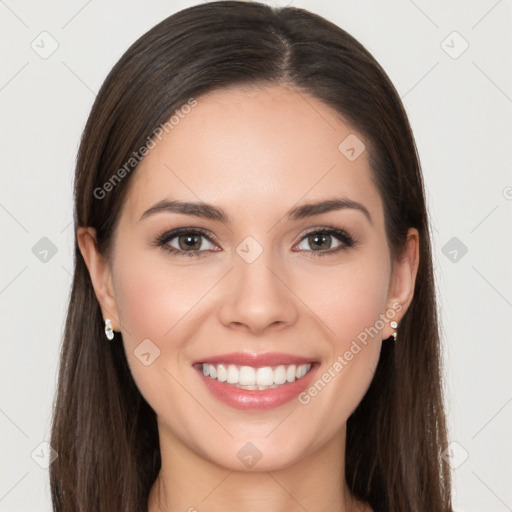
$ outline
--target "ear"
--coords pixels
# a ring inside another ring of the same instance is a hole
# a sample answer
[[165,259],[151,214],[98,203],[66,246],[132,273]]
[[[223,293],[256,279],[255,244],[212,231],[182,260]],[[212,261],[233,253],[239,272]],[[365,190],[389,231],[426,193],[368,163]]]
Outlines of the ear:
[[[393,269],[390,282],[386,312],[393,311],[397,312],[392,319],[388,313],[386,317],[399,323],[401,318],[404,316],[413,298],[417,273],[419,265],[419,233],[417,229],[413,228],[408,229],[406,247],[404,252],[398,259],[393,262]],[[382,331],[383,339],[387,339],[395,330],[390,326],[388,322]]]
[[109,318],[112,322],[113,331],[121,331],[117,304],[115,298],[111,268],[107,259],[101,255],[97,248],[96,235],[95,229],[90,227],[79,227],[77,230],[77,241],[81,253],[84,259],[90,275],[96,296],[100,305],[104,319]]

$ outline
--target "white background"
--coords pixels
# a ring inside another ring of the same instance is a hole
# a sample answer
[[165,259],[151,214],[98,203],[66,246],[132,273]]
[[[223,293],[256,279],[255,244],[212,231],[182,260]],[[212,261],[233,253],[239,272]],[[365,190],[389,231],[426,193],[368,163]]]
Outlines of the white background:
[[[454,442],[454,500],[456,511],[503,512],[512,510],[512,399],[511,372],[512,288],[511,284],[512,238],[511,221],[512,197],[511,148],[512,143],[511,0],[453,1],[400,0],[386,1],[279,1],[272,4],[304,7],[336,23],[360,40],[384,67],[402,97],[413,127],[422,162],[434,240],[434,255],[445,350],[450,439]],[[0,292],[2,319],[0,405],[0,511],[51,511],[47,471],[39,467],[30,455],[42,453],[41,443],[48,439],[64,320],[71,281],[73,237],[72,194],[74,163],[79,139],[95,95],[112,66],[133,41],[165,17],[196,2],[94,0],[79,2],[0,0],[1,67],[0,74],[1,128],[1,158],[0,225],[2,230]],[[58,252],[44,263],[31,250],[43,236],[51,240]],[[468,249],[453,262],[442,250],[453,236]],[[59,44],[55,52],[44,60],[30,45],[50,48],[52,38]],[[464,40],[470,45],[464,53],[453,59],[464,47]]]

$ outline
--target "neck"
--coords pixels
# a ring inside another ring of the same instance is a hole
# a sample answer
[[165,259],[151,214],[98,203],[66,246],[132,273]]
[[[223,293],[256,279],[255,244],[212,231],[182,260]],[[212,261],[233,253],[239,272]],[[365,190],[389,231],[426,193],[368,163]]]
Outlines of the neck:
[[313,454],[298,461],[286,468],[269,471],[240,471],[224,468],[202,457],[185,446],[165,429],[159,428],[162,464],[160,473],[151,490],[148,506],[148,512],[201,511],[218,512],[228,510],[244,510],[244,512],[254,512],[269,509],[276,512],[303,511],[313,512],[320,511],[353,512],[363,509],[350,493],[345,482],[345,426],[340,433],[318,451]]

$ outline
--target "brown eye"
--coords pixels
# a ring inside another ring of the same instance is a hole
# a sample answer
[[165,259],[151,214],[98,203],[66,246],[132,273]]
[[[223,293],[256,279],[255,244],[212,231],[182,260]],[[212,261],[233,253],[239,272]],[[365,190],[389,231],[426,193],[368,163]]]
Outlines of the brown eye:
[[178,240],[179,249],[184,250],[189,250],[187,249],[196,250],[200,250],[202,243],[202,235],[183,235],[176,237]]
[[206,255],[208,252],[217,250],[217,246],[212,242],[209,236],[196,229],[192,229],[182,228],[165,233],[156,239],[155,244],[168,251],[175,254],[192,256],[197,254],[200,255]]
[[316,233],[308,236],[308,242],[310,246],[313,250],[320,249],[330,249],[332,242],[332,236],[328,234],[322,233]]
[[318,253],[314,255],[334,254],[341,250],[344,250],[354,246],[356,242],[349,234],[342,230],[332,228],[318,229],[306,234],[297,246],[298,248],[311,253]]
[[205,251],[214,249],[215,245],[204,235],[200,233],[191,231],[184,234],[180,234],[175,236],[169,236],[166,243],[175,249],[186,252]]

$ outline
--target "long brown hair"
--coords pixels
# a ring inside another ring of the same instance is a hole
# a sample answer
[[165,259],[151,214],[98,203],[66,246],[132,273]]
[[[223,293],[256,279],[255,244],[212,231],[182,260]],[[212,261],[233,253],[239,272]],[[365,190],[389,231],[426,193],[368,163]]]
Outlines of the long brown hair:
[[[347,423],[346,478],[352,492],[377,510],[397,512],[451,512],[449,465],[441,455],[447,446],[447,439],[441,377],[441,357],[429,228],[421,170],[413,137],[401,100],[384,71],[361,44],[333,23],[299,8],[275,8],[255,2],[223,1],[196,5],[168,17],[135,42],[112,69],[98,93],[83,134],[76,164],[74,227],[89,226],[96,229],[98,249],[107,257],[133,169],[105,193],[97,193],[174,112],[192,98],[222,87],[261,84],[287,84],[299,91],[307,92],[331,107],[366,138],[373,178],[383,199],[387,240],[393,258],[404,251],[407,229],[414,226],[420,234],[420,257],[414,297],[398,329],[398,343],[384,343],[372,385]],[[122,343],[106,343],[102,313],[75,237],[74,274],[62,348],[58,386],[54,409],[51,444],[59,456],[49,469],[53,507],[55,512],[138,512],[147,510],[149,492],[161,465],[156,415],[137,389],[128,366]]]

